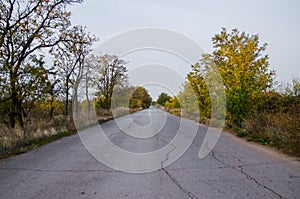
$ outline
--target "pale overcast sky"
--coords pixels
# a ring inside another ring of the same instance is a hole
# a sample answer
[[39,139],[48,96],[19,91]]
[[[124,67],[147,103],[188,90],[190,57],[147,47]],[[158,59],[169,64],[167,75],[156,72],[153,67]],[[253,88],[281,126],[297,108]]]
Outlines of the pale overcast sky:
[[88,30],[99,38],[99,44],[108,39],[123,32],[138,28],[151,27],[155,27],[168,29],[176,31],[185,35],[197,42],[207,52],[212,52],[212,44],[211,39],[215,33],[219,33],[222,27],[228,29],[237,28],[241,31],[245,31],[250,34],[259,34],[261,43],[268,43],[266,54],[269,54],[271,68],[277,70],[277,81],[290,81],[293,76],[300,77],[300,67],[298,57],[300,42],[300,25],[299,21],[300,17],[300,1],[264,0],[241,1],[235,0],[220,1],[208,0],[203,1],[189,0],[180,1],[178,0],[167,0],[163,1],[155,0],[111,0],[107,1],[99,0],[85,0],[83,4],[70,7],[72,14],[72,23],[87,26]]

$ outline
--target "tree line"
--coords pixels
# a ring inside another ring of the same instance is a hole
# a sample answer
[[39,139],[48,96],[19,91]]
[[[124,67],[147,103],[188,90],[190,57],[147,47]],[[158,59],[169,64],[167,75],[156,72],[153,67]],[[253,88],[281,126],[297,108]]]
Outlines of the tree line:
[[[159,96],[157,102],[168,110],[178,115],[182,113],[182,107],[184,107],[184,112],[203,123],[209,124],[212,113],[212,98],[214,94],[209,92],[209,86],[214,85],[214,75],[211,69],[216,69],[222,77],[222,82],[226,95],[226,100],[224,106],[226,106],[226,128],[250,140],[254,140],[266,144],[273,145],[287,152],[299,155],[300,133],[300,79],[296,77],[289,83],[277,83],[275,71],[270,69],[269,58],[265,52],[267,44],[260,45],[259,40],[259,35],[250,35],[235,29],[228,31],[224,28],[212,38],[213,48],[212,53],[202,55],[201,59],[191,67],[191,71],[187,76],[182,90],[177,96],[171,97],[164,93]],[[224,103],[220,101],[219,104]]]
[[[92,47],[97,38],[88,31],[86,27],[79,25],[73,26],[70,21],[71,13],[67,9],[69,5],[82,3],[82,0],[38,0],[34,1],[4,0],[0,2],[0,84],[0,123],[11,128],[18,126],[24,128],[26,124],[34,119],[46,118],[50,121],[55,115],[62,114],[69,117],[72,110],[77,111],[81,108],[82,101],[80,97],[81,90],[85,90],[85,102],[88,110],[96,103],[98,108],[110,109],[114,89],[132,90],[134,95],[130,98],[130,107],[135,108],[139,107],[146,108],[150,106],[151,99],[147,91],[143,87],[134,88],[129,85],[126,66],[127,62],[114,55],[91,55]],[[91,99],[89,92],[91,86],[96,88],[97,99]]]

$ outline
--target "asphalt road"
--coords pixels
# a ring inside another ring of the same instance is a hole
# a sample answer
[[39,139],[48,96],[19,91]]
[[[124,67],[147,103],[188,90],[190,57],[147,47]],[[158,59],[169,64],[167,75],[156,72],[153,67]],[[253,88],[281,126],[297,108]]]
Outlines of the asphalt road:
[[[101,163],[89,153],[82,143],[78,135],[64,138],[23,154],[8,159],[0,160],[0,198],[114,198],[213,198],[300,198],[300,162],[295,158],[285,156],[272,149],[242,140],[224,132],[211,152],[203,159],[198,158],[199,150],[207,130],[205,126],[199,125],[197,135],[192,144],[184,154],[176,161],[167,167],[153,172],[137,174],[123,172],[112,169]],[[129,136],[121,130],[113,119],[101,125],[107,136],[114,144],[127,151],[140,153],[149,152],[162,148],[173,139],[179,127],[180,118],[166,113],[157,109],[149,109],[131,115],[133,123],[127,115],[119,119],[127,133],[133,133]],[[137,126],[148,126],[147,131],[152,137],[135,138],[139,131]],[[84,130],[86,136],[93,136],[97,131],[97,126]],[[159,132],[151,135],[149,128]],[[184,120],[181,122],[191,124],[191,121]],[[151,114],[156,117],[151,119]]]

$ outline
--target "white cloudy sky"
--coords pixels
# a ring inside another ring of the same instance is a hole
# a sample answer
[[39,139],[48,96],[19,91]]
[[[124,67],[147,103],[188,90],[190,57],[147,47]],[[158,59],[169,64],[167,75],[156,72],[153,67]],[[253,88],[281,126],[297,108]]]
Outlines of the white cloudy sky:
[[[88,30],[99,38],[98,44],[123,32],[138,28],[151,27],[163,28],[176,31],[187,36],[196,42],[207,52],[212,52],[212,44],[211,39],[213,35],[219,32],[223,26],[228,30],[233,28],[237,28],[250,34],[259,34],[261,43],[268,43],[266,54],[269,54],[271,68],[277,70],[277,81],[290,81],[293,76],[300,77],[300,67],[298,58],[300,42],[300,26],[299,22],[300,16],[300,1],[262,0],[243,1],[233,0],[222,1],[208,0],[203,1],[189,0],[180,1],[178,0],[166,0],[162,1],[156,0],[86,0],[83,4],[73,6],[70,8],[73,13],[72,20],[73,24],[79,24],[87,26]],[[170,58],[165,58],[170,61],[169,65],[182,63],[174,60],[173,64]],[[142,64],[141,61],[128,60],[134,63]],[[154,98],[158,93],[151,93]],[[150,89],[157,89],[157,85]]]

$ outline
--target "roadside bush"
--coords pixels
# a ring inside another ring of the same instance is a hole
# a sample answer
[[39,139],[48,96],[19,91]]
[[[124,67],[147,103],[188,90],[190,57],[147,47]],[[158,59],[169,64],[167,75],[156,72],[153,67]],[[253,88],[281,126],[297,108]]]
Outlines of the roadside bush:
[[247,133],[246,132],[247,139],[259,142],[263,144],[268,144],[276,147],[287,153],[296,155],[300,157],[300,116],[295,114],[283,113],[256,113],[252,118],[247,120],[245,128]]
[[0,157],[6,157],[5,153],[13,153],[17,150],[23,151],[21,150],[26,150],[25,148],[30,145],[43,139],[47,139],[49,137],[54,136],[58,134],[58,132],[67,132],[75,130],[74,124],[72,118],[68,116],[59,115],[54,117],[51,121],[39,119],[31,119],[30,123],[26,123],[24,129],[18,126],[14,128],[10,128],[3,124],[0,125]]
[[262,103],[258,107],[257,111],[250,117],[246,120],[245,125],[245,129],[246,133],[245,135],[248,140],[251,140],[277,147],[279,149],[287,153],[295,155],[300,156],[300,103],[299,96],[290,96],[284,95],[274,92],[270,92],[263,96]]

